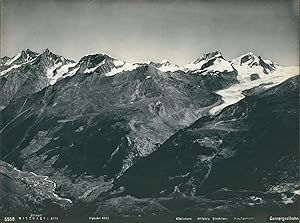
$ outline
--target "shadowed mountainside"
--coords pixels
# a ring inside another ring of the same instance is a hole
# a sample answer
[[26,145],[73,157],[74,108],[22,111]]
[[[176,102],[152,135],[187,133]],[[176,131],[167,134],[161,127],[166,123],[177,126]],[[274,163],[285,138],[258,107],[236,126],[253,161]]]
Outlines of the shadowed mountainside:
[[147,157],[140,160],[131,168],[126,173],[117,184],[125,187],[125,193],[140,197],[159,196],[170,194],[174,191],[179,191],[187,195],[200,195],[220,189],[227,188],[234,190],[244,190],[267,191],[281,184],[292,184],[297,182],[299,162],[298,158],[299,152],[298,131],[299,127],[298,123],[299,81],[299,75],[277,86],[258,94],[248,96],[239,102],[226,108],[218,115],[201,118],[189,127],[179,131],[162,144],[159,149]]

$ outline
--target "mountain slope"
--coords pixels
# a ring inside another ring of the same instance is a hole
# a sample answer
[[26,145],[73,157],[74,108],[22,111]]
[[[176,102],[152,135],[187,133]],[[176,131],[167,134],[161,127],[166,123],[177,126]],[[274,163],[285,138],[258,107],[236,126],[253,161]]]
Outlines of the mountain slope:
[[1,181],[0,188],[0,199],[1,215],[25,215],[29,212],[35,211],[39,211],[43,210],[43,213],[53,214],[70,205],[71,201],[59,197],[54,191],[56,186],[54,182],[50,180],[45,176],[39,176],[35,174],[27,172],[23,172],[18,170],[7,163],[0,161],[0,177]]
[[4,109],[12,99],[17,99],[23,96],[32,94],[41,90],[45,87],[49,85],[52,75],[52,68],[65,65],[71,63],[72,61],[64,58],[49,51],[48,49],[40,54],[31,51],[27,49],[27,50],[22,51],[10,60],[7,60],[5,64],[1,66],[0,87],[0,110]]
[[208,112],[211,107],[218,103],[218,96],[213,93],[214,91],[236,83],[236,72],[225,73],[224,76],[212,75],[201,75],[186,73],[164,73],[150,65],[132,65],[102,54],[84,56],[80,61],[69,68],[64,78],[34,94],[14,100],[0,113],[1,117],[0,129],[2,158],[7,161],[16,165],[20,169],[30,171],[37,170],[44,175],[53,174],[61,184],[67,184],[67,191],[73,186],[70,182],[78,177],[86,174],[95,177],[104,176],[108,178],[118,178],[141,157],[149,155],[166,139],[180,129],[187,126]]
[[19,53],[12,58],[6,57],[1,58],[1,75],[2,75],[7,72],[8,72],[7,70],[12,68],[13,67],[15,68],[27,62],[29,62],[36,58],[38,55],[39,54],[28,49],[27,49],[25,50],[24,50]]
[[[26,52],[11,58],[1,58],[1,89],[0,100],[3,109],[0,113],[0,158],[16,167],[18,170],[3,162],[5,169],[1,168],[0,176],[4,183],[0,186],[1,200],[6,206],[7,214],[24,203],[20,211],[35,211],[35,207],[45,208],[52,207],[65,213],[61,206],[72,207],[67,211],[72,214],[84,206],[91,216],[103,213],[125,215],[190,213],[219,214],[230,213],[234,209],[242,210],[246,207],[269,208],[275,205],[277,209],[295,207],[294,185],[297,179],[297,153],[298,87],[299,77],[290,79],[279,86],[275,86],[296,74],[294,70],[284,69],[276,64],[251,54],[228,62],[219,51],[205,54],[182,69],[166,60],[159,63],[129,63],[102,53],[84,56],[77,63],[46,50],[40,54]],[[26,192],[31,199],[26,202],[22,196]],[[257,73],[259,79],[251,80],[251,75]],[[46,186],[39,183],[46,179]],[[52,179],[50,185],[46,176]]]
[[142,159],[126,172],[117,185],[125,187],[125,193],[140,197],[159,196],[165,196],[177,190],[187,195],[199,195],[225,188],[236,190],[268,191],[280,186],[294,185],[298,179],[298,129],[299,76],[286,81],[280,85],[269,89],[259,94],[249,96],[237,103],[226,108],[216,116],[202,118],[189,127],[178,132],[169,139],[156,151],[147,157]]

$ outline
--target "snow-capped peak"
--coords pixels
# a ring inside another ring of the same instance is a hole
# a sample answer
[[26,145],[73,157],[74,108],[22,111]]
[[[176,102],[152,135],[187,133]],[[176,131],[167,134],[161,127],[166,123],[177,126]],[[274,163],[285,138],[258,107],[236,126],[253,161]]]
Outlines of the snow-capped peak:
[[95,54],[92,54],[86,55],[80,59],[78,63],[74,64],[70,64],[69,66],[65,67],[64,71],[69,71],[61,76],[71,76],[77,73],[89,74],[96,73],[103,74],[106,76],[112,76],[118,73],[120,73],[124,71],[129,71],[134,69],[138,67],[140,65],[125,62],[125,61],[114,58],[107,54],[103,53],[99,53]]
[[84,73],[92,73],[96,71],[102,72],[106,73],[111,71],[112,69],[122,67],[125,63],[124,61],[117,59],[116,59],[112,57],[107,54],[103,53],[99,53],[99,54],[88,55],[82,58],[79,62],[80,65],[86,68],[84,69],[79,69]]
[[232,60],[231,63],[234,65],[243,66],[247,65],[246,66],[254,67],[252,66],[264,66],[268,65],[270,66],[269,68],[270,70],[275,69],[277,64],[270,60],[261,59],[263,58],[260,56],[256,56],[253,52],[249,52]]
[[180,69],[180,67],[176,64],[172,64],[169,60],[165,59],[164,59],[159,63],[153,63],[153,67],[154,66],[161,71],[166,72],[171,71],[169,72],[174,72]]
[[31,61],[37,57],[38,55],[39,54],[28,49],[24,49],[26,50],[23,50],[17,54],[12,58],[6,61],[5,66],[18,65],[27,62]]
[[11,58],[7,57],[3,58],[5,59],[1,58],[1,71],[0,76],[4,75],[13,70],[20,67],[24,64],[30,63],[36,59],[38,55],[39,54],[28,49],[26,49],[21,51],[13,57]]
[[49,48],[47,48],[43,50],[41,54],[46,53],[50,53],[51,51],[50,52]]
[[163,59],[161,62],[161,64],[166,65],[171,65],[170,61],[166,59]]
[[233,65],[240,65],[238,66],[247,65],[252,66],[259,63],[259,57],[258,57],[254,54],[252,53],[254,52],[250,52],[245,54],[244,54],[236,58],[231,61]]
[[242,82],[249,81],[252,74],[258,75],[258,77],[263,77],[261,76],[267,75],[275,71],[279,66],[275,63],[270,60],[266,60],[261,58],[261,56],[256,56],[253,52],[249,52],[231,60],[231,63],[234,68],[238,71],[238,78],[240,82]]
[[216,52],[206,53],[202,55],[202,56],[191,62],[185,66],[186,70],[196,70],[201,69],[201,66],[210,60],[213,60],[217,58],[221,58],[224,59],[222,55],[219,51],[214,51]]
[[45,58],[56,61],[64,61],[75,62],[73,61],[55,53],[54,53],[47,48],[48,49],[46,49],[39,54],[38,56],[45,59]]
[[221,53],[222,52],[217,51],[213,51],[215,52],[207,53],[203,54],[201,57],[192,62],[192,63],[197,64],[195,63],[200,63],[202,61],[206,61],[217,58],[222,58],[224,59]]
[[220,51],[216,51],[214,52],[204,54],[199,58],[195,60],[184,66],[183,70],[187,72],[191,71],[194,72],[200,72],[204,74],[208,72],[213,74],[225,71],[233,71],[233,68],[229,62],[224,59]]
[[40,53],[38,53],[34,52],[29,49],[24,49],[26,50],[23,50],[13,57],[5,62],[5,63],[1,65],[2,67],[0,76],[1,75],[9,75],[11,71],[18,69],[19,69],[30,64],[36,66],[38,70],[39,69],[41,73],[45,73],[48,78],[50,81],[50,83],[53,83],[53,79],[57,79],[56,75],[56,71],[65,65],[72,64],[75,62],[73,61],[65,58],[52,52],[48,49],[46,49]]
[[[41,69],[45,70],[47,78],[52,86],[56,82],[63,77],[65,78],[65,73],[69,72],[69,68],[75,65],[76,63],[72,60],[66,58],[60,55],[54,53],[47,48],[41,52],[38,56],[32,63],[37,64]],[[66,76],[70,76],[68,75],[66,75]]]
[[139,62],[133,64],[133,65],[137,65],[141,66],[145,65],[152,66],[159,70],[163,72],[174,72],[181,69],[177,64],[172,64],[169,60],[165,59],[164,59],[160,62],[155,62],[151,61]]

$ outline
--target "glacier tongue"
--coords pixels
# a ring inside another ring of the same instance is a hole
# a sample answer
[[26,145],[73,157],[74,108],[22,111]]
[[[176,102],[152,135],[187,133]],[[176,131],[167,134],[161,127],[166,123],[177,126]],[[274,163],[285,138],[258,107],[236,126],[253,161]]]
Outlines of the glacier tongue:
[[[210,110],[210,114],[214,114],[213,115],[217,114],[223,109],[228,106],[238,102],[239,101],[245,97],[242,92],[249,89],[256,87],[262,84],[266,84],[264,87],[265,89],[278,85],[283,82],[289,78],[294,76],[299,75],[299,66],[293,66],[291,67],[278,67],[275,71],[270,74],[266,74],[261,76],[262,77],[256,80],[252,81],[251,81],[245,78],[240,81],[240,83],[233,85],[228,88],[217,91],[216,94],[220,95],[222,98],[220,99],[224,102],[223,103],[215,107],[214,107]],[[244,76],[248,76],[251,75],[247,71],[241,74]]]

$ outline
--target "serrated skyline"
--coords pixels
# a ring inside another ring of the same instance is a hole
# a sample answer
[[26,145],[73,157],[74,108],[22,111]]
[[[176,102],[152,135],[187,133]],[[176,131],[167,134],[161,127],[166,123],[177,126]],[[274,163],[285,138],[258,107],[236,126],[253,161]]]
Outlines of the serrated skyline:
[[269,58],[283,65],[299,65],[299,57],[298,34],[299,26],[296,1],[289,0],[285,1],[278,0],[272,1],[237,1],[233,0],[221,1],[197,1],[193,0],[185,1],[172,0],[164,1],[113,1],[104,1],[96,0],[82,1],[52,0],[48,1],[28,0],[24,1],[16,0],[3,0],[2,5],[2,23],[1,56],[7,55],[12,56],[24,48],[28,48],[38,51],[48,47],[54,51],[73,59],[78,60],[82,55],[103,52],[129,62],[157,60],[159,61],[165,58],[182,65],[204,53],[220,50],[226,59],[231,59],[247,52],[252,51],[265,58]]

